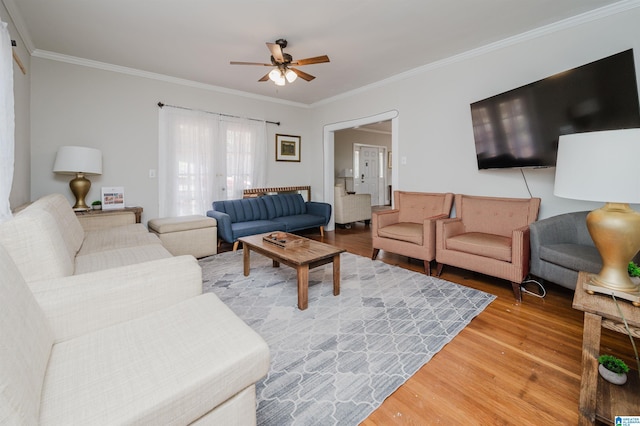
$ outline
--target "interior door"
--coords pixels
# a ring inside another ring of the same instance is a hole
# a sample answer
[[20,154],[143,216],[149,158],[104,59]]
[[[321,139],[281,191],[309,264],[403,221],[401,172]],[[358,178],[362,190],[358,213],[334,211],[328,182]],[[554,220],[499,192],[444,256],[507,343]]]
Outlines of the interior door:
[[357,193],[367,193],[371,194],[371,199],[372,205],[376,205],[380,204],[379,199],[379,180],[380,168],[379,157],[380,148],[369,146],[359,146],[356,152],[356,160],[354,175],[354,188]]

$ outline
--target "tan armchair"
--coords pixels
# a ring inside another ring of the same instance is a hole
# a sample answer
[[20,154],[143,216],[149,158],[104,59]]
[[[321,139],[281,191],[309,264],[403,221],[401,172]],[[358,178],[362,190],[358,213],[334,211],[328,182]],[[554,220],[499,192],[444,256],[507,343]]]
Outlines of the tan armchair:
[[359,221],[364,221],[367,226],[370,222],[372,216],[371,201],[371,194],[347,194],[344,187],[337,184],[334,188],[334,201],[335,223],[340,224],[348,224]]
[[514,295],[517,301],[521,302],[521,292],[520,287],[529,270],[530,247],[529,238],[529,225],[537,219],[541,198],[501,198],[473,196],[458,194],[455,196],[456,218],[438,220],[436,227],[436,256],[437,266],[436,275],[439,276],[445,264],[462,268],[511,281]]
[[430,275],[431,271],[430,262],[435,259],[435,230],[436,220],[449,217],[453,201],[453,193],[430,193],[394,191],[394,210],[374,212],[372,216],[372,243],[373,247],[372,260],[376,258],[380,249],[412,258],[423,260],[426,275]]

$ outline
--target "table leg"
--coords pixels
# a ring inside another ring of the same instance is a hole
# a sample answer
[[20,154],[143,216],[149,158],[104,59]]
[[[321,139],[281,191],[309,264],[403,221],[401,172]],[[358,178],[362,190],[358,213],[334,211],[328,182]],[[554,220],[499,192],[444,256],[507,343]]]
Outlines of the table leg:
[[297,274],[298,296],[298,306],[300,310],[305,310],[308,306],[308,288],[309,268],[309,264],[297,266]]
[[276,268],[280,266],[280,262],[276,261],[277,260],[272,260],[272,267]]
[[597,359],[599,355],[600,347],[602,317],[585,311],[584,317],[582,356],[582,375],[579,404],[579,426],[594,425],[596,413],[596,400],[598,380],[598,363]]
[[243,248],[243,268],[244,276],[249,276],[250,266],[250,251],[249,246],[245,244]]
[[340,294],[340,254],[338,254],[333,257],[333,292],[334,296],[336,296]]

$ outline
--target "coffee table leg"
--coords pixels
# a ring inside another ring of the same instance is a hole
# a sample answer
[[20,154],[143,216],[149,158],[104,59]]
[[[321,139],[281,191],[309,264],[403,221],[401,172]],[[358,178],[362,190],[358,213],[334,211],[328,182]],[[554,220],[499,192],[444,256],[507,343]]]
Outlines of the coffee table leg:
[[308,288],[309,268],[309,264],[297,266],[297,274],[298,296],[298,306],[300,310],[305,310],[308,306]]
[[244,276],[249,276],[250,266],[250,250],[248,246],[249,245],[243,244],[243,260]]
[[340,254],[338,254],[333,257],[333,292],[334,296],[336,296],[340,294]]

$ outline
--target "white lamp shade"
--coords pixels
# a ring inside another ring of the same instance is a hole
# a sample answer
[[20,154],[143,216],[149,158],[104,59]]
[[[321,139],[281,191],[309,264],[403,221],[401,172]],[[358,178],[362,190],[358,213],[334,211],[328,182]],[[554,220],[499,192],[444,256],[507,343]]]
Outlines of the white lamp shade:
[[557,157],[554,191],[554,195],[565,198],[602,202],[625,203],[640,203],[640,129],[615,130],[583,133],[560,136]]
[[53,169],[54,173],[73,174],[80,173],[87,174],[102,174],[102,154],[100,150],[92,148],[73,146],[63,146],[58,149]]
[[287,69],[287,70],[285,73],[286,80],[290,83],[292,83],[297,79],[297,75],[293,70],[289,69]]
[[339,172],[338,177],[339,178],[349,178],[353,177],[353,173],[352,169],[343,169]]

